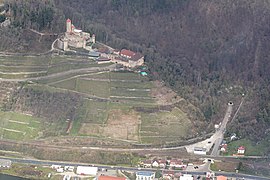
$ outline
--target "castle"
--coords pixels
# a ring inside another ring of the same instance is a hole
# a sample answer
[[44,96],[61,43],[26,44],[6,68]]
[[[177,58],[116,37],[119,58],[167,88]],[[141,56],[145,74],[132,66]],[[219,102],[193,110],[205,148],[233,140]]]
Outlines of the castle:
[[57,43],[59,48],[65,51],[69,49],[69,47],[80,48],[86,48],[86,46],[88,43],[93,44],[95,43],[95,34],[93,34],[91,38],[90,33],[84,32],[82,30],[78,29],[73,25],[71,20],[67,18],[66,23],[66,31],[64,35],[60,38],[59,38]]
[[94,33],[91,37],[89,33],[83,32],[82,30],[78,29],[76,29],[71,20],[67,18],[66,23],[66,32],[58,39],[57,44],[58,48],[65,51],[69,50],[71,48],[83,48],[90,51],[89,52],[88,56],[89,55],[93,57],[97,60],[98,63],[106,63],[111,62],[115,63],[120,64],[127,67],[133,68],[137,66],[140,66],[144,64],[144,56],[140,53],[131,51],[126,49],[122,49],[121,51],[116,50],[110,47],[102,47],[106,49],[101,50],[102,48],[98,50],[93,50],[91,44],[92,46],[95,42],[96,43],[95,35]]

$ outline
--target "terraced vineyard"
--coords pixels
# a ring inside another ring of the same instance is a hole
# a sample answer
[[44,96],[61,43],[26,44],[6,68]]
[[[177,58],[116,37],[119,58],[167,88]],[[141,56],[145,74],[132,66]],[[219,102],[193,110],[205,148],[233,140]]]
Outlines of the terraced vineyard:
[[40,129],[43,127],[41,119],[24,114],[11,112],[2,112],[0,111],[1,124],[0,133],[1,138],[7,139],[18,140],[28,140],[37,138],[43,134],[41,132],[40,134]]
[[[186,113],[178,107],[172,105],[167,108],[159,108],[163,105],[157,102],[157,97],[153,95],[153,88],[158,89],[155,83],[137,73],[102,70],[94,71],[80,71],[80,69],[91,67],[106,67],[111,64],[104,64],[100,65],[92,60],[86,58],[66,56],[65,57],[51,56],[44,56],[40,57],[0,57],[0,77],[9,79],[45,76],[45,78],[28,83],[17,84],[13,89],[12,93],[7,90],[9,86],[2,91],[8,94],[13,94],[13,101],[3,96],[1,103],[4,104],[4,99],[11,104],[10,110],[17,112],[1,112],[0,116],[2,124],[0,126],[1,131],[0,134],[2,138],[17,140],[27,140],[52,136],[62,135],[73,136],[84,136],[114,139],[136,143],[151,144],[161,144],[183,140],[190,132],[188,131],[192,126],[190,118]],[[79,69],[74,73],[65,73],[75,69]],[[54,76],[52,75],[63,72],[62,76]],[[21,113],[30,113],[34,116],[25,115]]]

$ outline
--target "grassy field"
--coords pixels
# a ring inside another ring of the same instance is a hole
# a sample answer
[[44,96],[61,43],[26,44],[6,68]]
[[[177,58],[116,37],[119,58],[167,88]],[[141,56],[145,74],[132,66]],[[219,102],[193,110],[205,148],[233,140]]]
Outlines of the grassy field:
[[173,111],[160,112],[152,113],[142,113],[141,116],[141,126],[140,130],[141,140],[144,143],[161,143],[161,141],[174,141],[184,137],[187,136],[189,128],[191,128],[191,123],[186,114],[179,109],[175,108],[171,110]]
[[86,80],[78,78],[76,82],[76,91],[84,93],[95,96],[103,98],[109,98],[110,94],[110,89],[109,82],[98,81]]
[[1,112],[0,110],[0,117],[1,121],[0,126],[0,135],[2,138],[14,140],[26,140],[38,138],[40,130],[42,126],[40,119],[32,117],[28,115],[21,114],[12,112]]
[[265,155],[265,151],[266,153],[269,148],[270,144],[267,140],[265,140],[257,144],[253,144],[250,140],[246,139],[242,139],[234,141],[228,143],[228,152],[225,154],[228,155],[237,154],[237,151],[238,147],[243,146],[246,148],[245,155],[248,156],[260,156]]

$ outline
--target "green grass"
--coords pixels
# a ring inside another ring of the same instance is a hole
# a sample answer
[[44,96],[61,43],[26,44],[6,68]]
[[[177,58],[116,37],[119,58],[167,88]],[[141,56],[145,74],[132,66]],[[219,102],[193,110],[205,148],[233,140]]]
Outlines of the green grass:
[[150,96],[149,91],[143,89],[139,89],[135,90],[137,89],[120,88],[112,88],[111,91],[111,95],[114,96],[122,96],[126,97],[124,96],[131,97],[148,97]]
[[75,90],[76,88],[76,81],[78,80],[74,79],[70,79],[68,80],[67,80],[60,82],[57,83],[52,85],[52,86],[65,89],[70,90]]
[[109,74],[111,73],[105,72],[103,73],[94,73],[90,75],[84,76],[86,78],[103,79],[109,79]]
[[110,87],[108,82],[92,81],[90,80],[78,79],[76,85],[76,91],[89,94],[90,95],[91,95],[104,98],[108,98],[110,95]]
[[191,123],[185,113],[180,110],[181,109],[175,108],[171,110],[173,111],[167,112],[145,113],[141,113],[141,123],[142,121],[140,132],[142,142],[147,143],[151,143],[155,141],[153,140],[158,140],[166,142],[167,141],[174,141],[175,139],[179,139],[183,138],[188,134],[189,130],[190,127],[191,129]]
[[31,116],[13,112],[4,112],[0,111],[0,117],[1,121],[0,128],[0,136],[6,139],[19,140],[23,140],[34,139],[39,136],[39,133],[42,127],[42,123],[41,123],[39,118],[31,117]]
[[110,74],[110,78],[113,79],[123,79],[123,80],[127,79],[132,80],[136,80],[140,78],[141,76],[139,74],[130,72],[113,72],[111,73]]
[[140,82],[111,82],[111,86],[114,87],[122,88],[137,89],[149,89],[154,87],[155,86],[151,83],[153,82],[144,82],[138,81]]
[[87,111],[86,116],[83,122],[89,123],[100,124],[106,123],[106,122],[108,115],[108,106],[109,102],[99,102],[91,100],[88,100],[84,103],[86,103],[86,107]]
[[265,140],[263,141],[257,144],[256,144],[251,141],[247,139],[242,139],[234,141],[228,143],[228,155],[237,154],[237,151],[238,147],[243,146],[246,148],[245,155],[248,156],[260,156],[265,155],[265,151],[266,153],[269,148],[270,144],[267,140]]

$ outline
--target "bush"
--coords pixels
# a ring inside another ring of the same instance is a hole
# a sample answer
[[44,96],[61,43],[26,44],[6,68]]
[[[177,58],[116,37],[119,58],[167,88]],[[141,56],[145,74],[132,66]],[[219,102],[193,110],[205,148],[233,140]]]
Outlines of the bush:
[[0,23],[4,22],[6,20],[6,16],[4,15],[0,15]]

